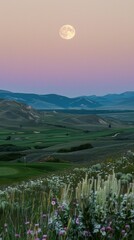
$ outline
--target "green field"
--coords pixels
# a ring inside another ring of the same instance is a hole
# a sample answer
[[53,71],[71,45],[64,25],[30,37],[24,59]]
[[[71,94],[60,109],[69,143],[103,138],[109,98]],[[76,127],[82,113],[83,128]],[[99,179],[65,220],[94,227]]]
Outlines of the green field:
[[18,175],[19,173],[19,169],[17,169],[13,167],[0,166],[0,177],[4,177],[3,176],[5,177],[14,175]]
[[[0,122],[0,183],[8,183],[38,176],[51,172],[64,169],[68,167],[72,164],[88,165],[103,161],[107,159],[116,159],[129,150],[134,150],[134,133],[133,112],[113,112],[101,111],[95,116],[91,111],[91,114],[79,113],[73,113],[62,112],[56,113],[52,111],[47,112],[42,112],[41,122],[33,122],[29,123],[24,121],[20,128],[20,120],[18,123],[14,122],[8,123],[10,121]],[[111,127],[108,126],[110,122]]]

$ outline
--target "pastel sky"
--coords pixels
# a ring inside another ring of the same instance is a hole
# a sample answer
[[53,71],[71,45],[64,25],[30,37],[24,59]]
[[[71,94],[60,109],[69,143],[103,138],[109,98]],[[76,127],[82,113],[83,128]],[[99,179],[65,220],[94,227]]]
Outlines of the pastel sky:
[[[43,94],[54,93],[69,96],[90,95],[94,94],[99,95],[110,93],[117,93],[132,90],[134,90],[134,0],[0,0],[0,89],[10,90],[16,92],[31,92]],[[76,36],[71,40],[63,40],[59,35],[59,28],[65,24],[70,24],[74,26],[76,30]]]

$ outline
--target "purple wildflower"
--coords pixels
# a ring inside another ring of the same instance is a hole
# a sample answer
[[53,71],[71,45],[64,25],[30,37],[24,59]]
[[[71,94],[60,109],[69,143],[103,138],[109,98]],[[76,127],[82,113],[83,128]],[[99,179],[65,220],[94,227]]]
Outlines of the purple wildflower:
[[122,235],[125,235],[126,231],[124,229],[121,231]]
[[107,231],[112,231],[113,229],[109,226],[107,227],[106,228]]
[[76,220],[76,224],[79,225],[80,224],[79,219],[77,216]]
[[99,230],[104,231],[107,229],[104,227],[103,227]]
[[64,235],[66,232],[65,230],[60,230],[59,233],[60,236]]
[[15,236],[16,238],[20,238],[20,234],[16,233]]
[[51,204],[54,206],[55,204],[56,206],[56,201],[52,200]]
[[130,229],[130,225],[126,224],[125,227],[126,229]]

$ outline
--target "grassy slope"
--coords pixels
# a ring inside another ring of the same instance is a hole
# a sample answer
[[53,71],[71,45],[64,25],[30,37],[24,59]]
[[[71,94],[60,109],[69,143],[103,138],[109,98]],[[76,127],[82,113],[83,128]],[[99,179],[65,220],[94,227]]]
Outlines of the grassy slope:
[[24,163],[24,164],[19,163],[9,164],[11,163],[5,164],[3,161],[0,166],[0,185],[5,184],[9,184],[24,180],[31,178],[33,178],[32,179],[40,176],[46,176],[55,172],[55,171],[58,172],[63,171],[66,169],[72,168],[73,166],[72,164],[64,163],[40,163],[28,164]]

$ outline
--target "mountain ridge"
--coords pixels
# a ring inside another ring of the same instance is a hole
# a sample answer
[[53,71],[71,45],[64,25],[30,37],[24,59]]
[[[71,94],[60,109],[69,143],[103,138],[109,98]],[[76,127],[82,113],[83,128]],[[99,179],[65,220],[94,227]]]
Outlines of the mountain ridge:
[[3,99],[12,100],[23,103],[32,107],[36,109],[117,109],[134,110],[134,91],[128,91],[121,93],[113,93],[107,94],[103,96],[92,95],[87,96],[69,97],[56,94],[46,94],[24,93],[18,93],[4,90],[0,90],[0,98]]

